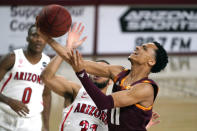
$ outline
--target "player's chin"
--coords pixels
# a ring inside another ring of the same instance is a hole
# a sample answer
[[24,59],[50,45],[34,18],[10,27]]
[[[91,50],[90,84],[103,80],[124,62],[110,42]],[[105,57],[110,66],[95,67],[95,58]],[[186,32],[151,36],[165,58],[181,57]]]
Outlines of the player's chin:
[[136,56],[132,54],[132,55],[129,56],[128,59],[131,63],[132,63],[132,62],[137,60],[137,57]]
[[35,47],[34,50],[35,52],[40,53],[45,49],[42,47]]
[[129,55],[128,59],[131,63],[132,58],[131,60],[131,55],[130,57]]

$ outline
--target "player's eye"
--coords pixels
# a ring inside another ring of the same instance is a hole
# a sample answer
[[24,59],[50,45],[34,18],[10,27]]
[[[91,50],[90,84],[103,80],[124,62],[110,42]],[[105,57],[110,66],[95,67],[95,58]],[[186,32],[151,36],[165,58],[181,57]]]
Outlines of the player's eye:
[[145,51],[147,51],[147,47],[144,45],[142,46]]
[[36,33],[31,35],[34,37],[36,37],[40,36]]

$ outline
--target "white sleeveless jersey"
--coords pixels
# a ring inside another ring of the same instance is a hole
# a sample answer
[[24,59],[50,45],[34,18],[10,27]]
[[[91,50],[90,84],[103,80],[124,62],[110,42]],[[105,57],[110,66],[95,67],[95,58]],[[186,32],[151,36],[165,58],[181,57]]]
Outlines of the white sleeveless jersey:
[[63,118],[60,127],[60,131],[108,131],[107,120],[107,110],[99,110],[96,106],[91,98],[87,93],[84,88],[85,87],[81,87],[73,103],[67,107],[63,110]]
[[[27,117],[30,117],[40,113],[43,109],[43,100],[42,96],[44,88],[44,85],[40,78],[40,75],[42,71],[46,66],[49,63],[50,59],[49,57],[42,53],[42,57],[40,61],[36,64],[32,65],[26,58],[24,54],[22,49],[19,49],[14,51],[15,55],[15,63],[12,69],[8,72],[6,74],[2,80],[0,84],[0,92],[6,96],[11,98],[16,99],[25,103],[30,111]],[[13,115],[17,115],[18,116],[9,106],[3,103],[0,103],[0,109],[1,109]]]

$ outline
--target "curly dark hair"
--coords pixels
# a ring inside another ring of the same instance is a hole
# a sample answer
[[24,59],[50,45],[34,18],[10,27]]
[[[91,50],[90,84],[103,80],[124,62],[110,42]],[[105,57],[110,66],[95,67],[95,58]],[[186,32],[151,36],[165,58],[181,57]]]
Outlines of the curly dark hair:
[[161,44],[157,42],[153,42],[156,46],[158,48],[155,52],[155,56],[156,64],[152,67],[151,71],[152,73],[156,73],[159,72],[165,68],[168,62],[168,57],[167,53],[163,47],[162,45],[161,47]]

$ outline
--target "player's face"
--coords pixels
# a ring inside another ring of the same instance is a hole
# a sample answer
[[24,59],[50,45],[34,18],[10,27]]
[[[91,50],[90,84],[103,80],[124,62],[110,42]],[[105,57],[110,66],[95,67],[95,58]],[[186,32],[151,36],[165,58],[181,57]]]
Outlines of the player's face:
[[[91,75],[90,76],[91,81],[92,80],[95,85],[97,85],[97,87],[102,88],[106,87],[109,81],[109,78],[102,77]],[[108,65],[106,63],[102,62],[98,62],[99,64]]]
[[37,53],[41,53],[43,50],[46,44],[45,40],[39,35],[36,29],[36,27],[33,27],[30,32],[27,38],[28,43],[29,41],[28,48],[29,49],[32,51],[36,52]]
[[154,61],[155,63],[155,50],[157,50],[157,48],[154,43],[146,43],[148,44],[144,44],[140,46],[136,46],[136,48],[134,52],[130,55],[128,59],[132,62],[138,63],[139,64],[143,64],[147,63],[151,61]]

